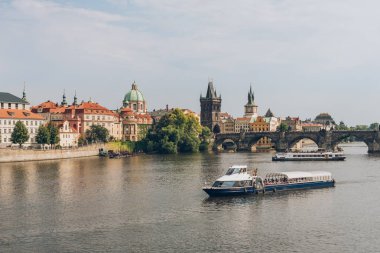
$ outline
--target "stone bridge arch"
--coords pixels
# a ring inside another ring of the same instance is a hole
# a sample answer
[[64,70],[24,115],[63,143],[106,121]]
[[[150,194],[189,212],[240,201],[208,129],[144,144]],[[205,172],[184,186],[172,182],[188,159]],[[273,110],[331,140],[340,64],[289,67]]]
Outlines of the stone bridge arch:
[[247,137],[248,140],[246,141],[248,146],[249,150],[252,150],[253,146],[258,144],[257,143],[261,140],[266,138],[270,141],[272,145],[273,143],[276,149],[277,144],[279,139],[275,133],[259,133],[253,136]]
[[379,136],[379,132],[377,131],[372,131],[374,132],[368,131],[335,131],[331,141],[331,145],[334,149],[341,143],[346,139],[350,137],[354,137],[358,141],[363,142],[367,145],[368,149],[369,154],[370,153],[374,150],[378,149],[379,144],[377,140]]
[[301,136],[294,137],[288,140],[288,145],[289,149],[295,146],[300,141],[305,139],[310,140],[315,143],[318,147],[319,148],[321,148],[321,146],[319,142],[319,139],[313,136],[305,135],[299,135]]
[[218,135],[217,135],[214,141],[213,149],[217,151],[225,150],[224,149],[223,144],[227,142],[230,142],[235,144],[237,148],[239,141],[239,139],[233,136],[225,136],[221,134],[220,134]]

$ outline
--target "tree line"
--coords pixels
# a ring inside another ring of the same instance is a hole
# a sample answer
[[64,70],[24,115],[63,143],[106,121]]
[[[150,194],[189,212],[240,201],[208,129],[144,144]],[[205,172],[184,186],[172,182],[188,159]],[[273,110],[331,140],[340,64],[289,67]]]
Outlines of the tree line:
[[[47,126],[41,125],[38,129],[36,137],[36,142],[39,144],[44,145],[48,145],[53,146],[59,143],[60,140],[59,135],[59,131],[57,127],[50,123]],[[19,121],[17,122],[16,122],[15,126],[11,135],[11,140],[13,144],[18,144],[21,149],[22,145],[28,141],[30,137],[28,130],[24,123],[20,121]]]
[[198,120],[194,115],[189,114],[185,115],[181,109],[175,109],[165,115],[164,115],[154,127],[148,130],[145,138],[140,143],[139,147],[148,153],[174,154],[179,153],[192,153],[208,149],[208,148],[212,134],[209,128],[201,126]]

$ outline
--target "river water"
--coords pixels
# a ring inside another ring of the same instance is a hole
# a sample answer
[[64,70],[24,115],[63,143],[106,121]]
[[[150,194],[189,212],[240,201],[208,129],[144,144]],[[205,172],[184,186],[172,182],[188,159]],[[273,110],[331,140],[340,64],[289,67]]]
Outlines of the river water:
[[[344,147],[348,159],[343,162],[271,162],[271,153],[235,153],[153,156],[148,155],[122,159],[88,158],[54,161],[0,164],[0,252],[323,252],[380,252],[380,156],[366,154],[366,147],[359,143]],[[309,190],[244,197],[210,199],[201,189],[205,182],[211,182],[223,174],[228,167],[235,164],[246,164],[250,167],[257,167],[261,176],[267,172],[301,170],[326,170],[332,172],[337,183],[335,188]]]

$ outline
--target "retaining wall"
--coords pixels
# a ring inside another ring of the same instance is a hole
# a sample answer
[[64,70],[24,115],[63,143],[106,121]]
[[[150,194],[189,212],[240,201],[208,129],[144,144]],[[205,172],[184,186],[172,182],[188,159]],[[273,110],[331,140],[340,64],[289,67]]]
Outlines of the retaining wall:
[[64,159],[84,157],[97,156],[98,154],[98,150],[103,146],[93,145],[95,146],[90,146],[67,150],[32,150],[10,149],[0,149],[0,163],[9,162],[17,162],[34,161],[45,160]]

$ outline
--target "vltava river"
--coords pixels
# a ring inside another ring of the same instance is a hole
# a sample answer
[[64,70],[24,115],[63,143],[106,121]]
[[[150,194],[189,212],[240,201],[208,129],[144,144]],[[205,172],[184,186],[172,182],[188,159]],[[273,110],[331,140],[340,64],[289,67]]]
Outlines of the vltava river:
[[[0,252],[7,252],[380,252],[380,156],[367,155],[365,146],[359,144],[346,147],[347,162],[328,162],[276,163],[271,161],[271,154],[234,153],[155,156],[143,156],[114,160],[110,159],[92,158],[39,162],[0,164]],[[337,182],[335,188],[300,191],[245,197],[209,199],[201,189],[205,182],[210,182],[223,174],[227,168],[234,164],[244,164],[258,168],[261,176],[267,172],[301,170],[305,171],[318,170],[331,171]]]

